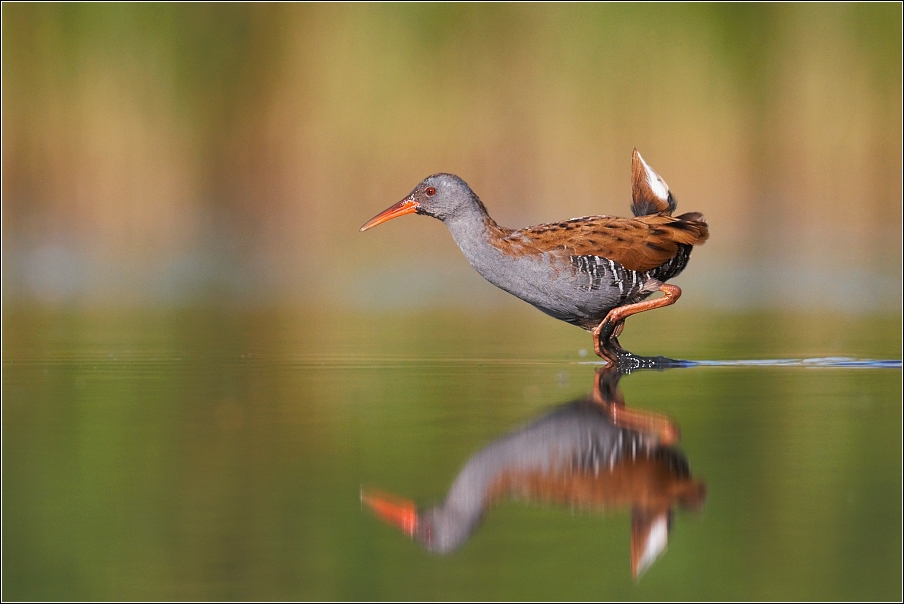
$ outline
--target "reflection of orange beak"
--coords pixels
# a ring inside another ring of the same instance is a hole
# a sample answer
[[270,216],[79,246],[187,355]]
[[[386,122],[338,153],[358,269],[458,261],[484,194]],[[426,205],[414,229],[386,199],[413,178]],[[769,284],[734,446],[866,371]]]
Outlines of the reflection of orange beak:
[[417,527],[417,512],[414,502],[385,493],[377,491],[361,491],[361,501],[372,509],[380,519],[401,529],[408,537],[412,537]]
[[392,219],[406,214],[415,213],[420,205],[417,202],[406,198],[377,215],[360,228],[361,233],[362,232]]

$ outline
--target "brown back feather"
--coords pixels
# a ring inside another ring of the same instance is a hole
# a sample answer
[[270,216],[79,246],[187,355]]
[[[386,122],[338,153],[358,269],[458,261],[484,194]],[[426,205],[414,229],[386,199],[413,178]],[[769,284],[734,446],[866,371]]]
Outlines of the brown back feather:
[[681,244],[696,245],[704,243],[708,237],[708,225],[700,213],[689,213],[678,217],[659,214],[629,218],[594,216],[574,219],[559,223],[539,225],[520,230],[500,232],[500,238],[494,238],[494,245],[505,253],[515,256],[548,253],[559,253],[574,256],[598,256],[610,259],[630,270],[643,272],[659,266],[676,255]]

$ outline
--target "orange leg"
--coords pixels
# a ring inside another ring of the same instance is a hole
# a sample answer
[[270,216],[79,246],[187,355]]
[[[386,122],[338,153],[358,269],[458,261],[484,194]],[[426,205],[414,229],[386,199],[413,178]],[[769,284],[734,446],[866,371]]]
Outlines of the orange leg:
[[681,294],[681,290],[676,286],[668,284],[662,284],[659,289],[664,295],[663,297],[617,307],[611,310],[597,328],[593,329],[595,351],[598,356],[610,361],[618,361],[613,353],[621,349],[615,339],[621,332],[624,320],[630,316],[645,311],[670,305],[676,302]]
[[617,337],[622,331],[624,323],[620,321],[611,331],[611,335],[605,339],[600,337],[600,331],[605,324],[605,319],[599,326],[592,331],[594,342],[594,349],[596,354],[607,362],[608,365],[619,365],[619,355],[624,354],[625,351],[618,342]]

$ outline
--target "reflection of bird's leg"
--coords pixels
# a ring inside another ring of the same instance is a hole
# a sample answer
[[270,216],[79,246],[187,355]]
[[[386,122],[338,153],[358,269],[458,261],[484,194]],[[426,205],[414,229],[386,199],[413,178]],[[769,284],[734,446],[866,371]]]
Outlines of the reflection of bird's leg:
[[618,382],[621,376],[621,372],[610,366],[598,368],[594,385],[593,400],[605,410],[611,422],[618,427],[655,435],[664,447],[676,443],[680,437],[679,427],[668,417],[662,414],[636,409],[630,409],[626,407],[623,395],[618,386]]
[[593,399],[597,404],[604,408],[614,404],[624,405],[623,395],[618,387],[618,383],[623,373],[616,368],[610,365],[606,365],[597,369],[594,382]]
[[610,406],[608,410],[609,416],[613,424],[620,428],[625,428],[648,434],[655,434],[661,445],[668,446],[676,443],[680,437],[679,427],[669,418],[662,414],[636,409],[629,409],[622,404]]

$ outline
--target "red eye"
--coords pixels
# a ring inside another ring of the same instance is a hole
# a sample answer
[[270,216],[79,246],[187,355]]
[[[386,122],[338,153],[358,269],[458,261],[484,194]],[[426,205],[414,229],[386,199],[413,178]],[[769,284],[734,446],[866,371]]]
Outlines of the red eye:
[[436,192],[435,188],[431,187],[429,187],[425,189],[425,194],[428,196],[433,196]]

